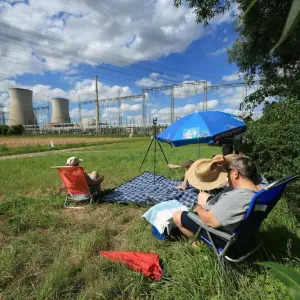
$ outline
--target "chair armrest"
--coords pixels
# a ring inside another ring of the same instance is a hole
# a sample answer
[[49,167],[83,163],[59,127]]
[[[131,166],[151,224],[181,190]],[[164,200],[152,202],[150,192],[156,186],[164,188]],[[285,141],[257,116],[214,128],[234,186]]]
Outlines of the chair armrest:
[[232,235],[229,234],[213,228],[203,223],[203,222],[199,217],[199,216],[194,213],[188,213],[188,217],[204,229],[217,236],[228,241],[232,238]]

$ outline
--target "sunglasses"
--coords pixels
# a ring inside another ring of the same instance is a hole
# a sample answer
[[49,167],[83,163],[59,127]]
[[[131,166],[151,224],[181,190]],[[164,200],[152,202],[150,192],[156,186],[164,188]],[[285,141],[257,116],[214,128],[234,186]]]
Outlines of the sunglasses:
[[239,171],[237,169],[231,168],[227,166],[225,168],[228,173],[229,174],[231,170],[236,170],[239,174]]
[[225,165],[225,168],[228,173],[229,171],[234,170],[227,165]]

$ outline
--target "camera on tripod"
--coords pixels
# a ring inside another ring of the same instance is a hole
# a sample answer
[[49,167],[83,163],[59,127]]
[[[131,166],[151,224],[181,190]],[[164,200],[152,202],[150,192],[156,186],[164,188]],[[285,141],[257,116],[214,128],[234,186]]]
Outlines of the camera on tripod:
[[153,121],[153,125],[155,125],[156,127],[157,123],[157,118],[154,118]]

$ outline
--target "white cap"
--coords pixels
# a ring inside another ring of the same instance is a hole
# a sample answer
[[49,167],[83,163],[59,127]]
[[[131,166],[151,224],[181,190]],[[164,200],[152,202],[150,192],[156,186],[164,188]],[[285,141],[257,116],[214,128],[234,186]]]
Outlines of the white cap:
[[79,165],[79,162],[82,161],[83,161],[83,160],[76,157],[70,157],[69,159],[68,157],[66,164],[70,166],[75,166]]

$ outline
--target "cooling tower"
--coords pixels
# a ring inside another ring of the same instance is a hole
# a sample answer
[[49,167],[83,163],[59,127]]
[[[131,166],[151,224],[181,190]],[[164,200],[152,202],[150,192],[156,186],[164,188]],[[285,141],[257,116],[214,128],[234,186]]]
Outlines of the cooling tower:
[[33,109],[32,98],[33,92],[30,90],[19,88],[11,88],[9,89],[10,101],[10,113],[8,123],[9,126],[22,124],[20,125],[37,125],[36,119],[34,115]]
[[62,123],[70,123],[69,108],[69,100],[62,98],[53,98],[52,101],[52,116],[51,123],[55,124]]

